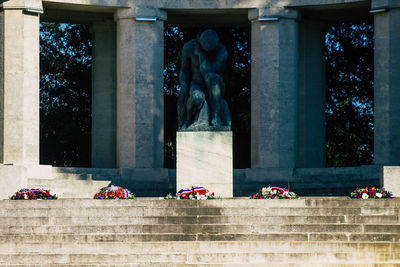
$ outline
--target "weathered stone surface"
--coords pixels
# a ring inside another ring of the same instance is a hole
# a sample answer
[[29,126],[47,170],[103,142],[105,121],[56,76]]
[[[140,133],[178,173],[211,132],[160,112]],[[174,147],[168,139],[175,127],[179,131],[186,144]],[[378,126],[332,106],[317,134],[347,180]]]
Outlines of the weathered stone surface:
[[[2,97],[0,107],[1,111],[1,150],[0,148],[1,161],[5,163],[24,164],[39,164],[39,16],[36,14],[27,14],[17,7],[15,9],[4,9],[1,14],[1,33],[2,43],[1,48],[2,54],[1,59],[2,71],[0,80]],[[9,8],[16,1],[11,1]]]
[[109,168],[116,167],[116,72],[115,68],[116,64],[116,27],[113,21],[94,22],[92,27],[93,49],[92,78],[92,167],[96,167]]
[[185,188],[189,188],[193,185],[196,185],[205,187],[218,196],[227,197],[232,197],[233,195],[232,136],[232,132],[177,132],[177,190]]
[[[391,9],[385,12],[375,13],[374,18],[375,23],[374,38],[374,112],[375,119],[374,130],[374,156],[375,164],[382,165],[400,165],[400,105],[397,105],[400,101],[400,66],[400,54],[397,49],[400,45],[400,32],[398,28],[398,23],[400,20],[400,9]],[[376,3],[381,1],[373,1]]]
[[325,74],[324,51],[324,42],[325,26],[323,23],[315,21],[302,21],[300,25],[299,41],[300,45],[299,72],[299,141],[299,146],[296,166],[304,168],[317,168],[325,167],[325,89],[326,85]]
[[[396,265],[400,264],[399,251],[400,247],[399,206],[399,199],[373,200],[356,200],[345,198],[308,198],[292,200],[265,200],[231,199],[199,201],[185,200],[166,200],[139,198],[134,200],[120,200],[112,201],[87,199],[83,200],[17,201],[4,200],[0,202],[0,265],[27,266],[35,265],[58,266],[111,266],[117,264],[121,266],[212,266],[224,264],[246,266],[262,266],[271,263],[271,259],[284,265],[296,265],[300,262],[304,265],[334,266],[343,265]],[[369,210],[370,216],[359,211],[371,206],[377,207]],[[396,213],[392,211],[397,209],[396,216],[382,216],[383,214]],[[343,210],[347,210],[347,214],[342,214]]]
[[117,166],[121,168],[141,168],[162,167],[163,163],[163,105],[162,82],[163,56],[163,22],[158,20],[154,22],[136,21],[131,18],[118,18],[117,23]]
[[26,168],[22,166],[4,165],[0,165],[0,199],[6,199],[11,196],[20,189],[27,187],[27,172]]
[[382,187],[391,192],[392,192],[394,197],[400,197],[400,167],[398,166],[383,166],[381,172],[381,187]]
[[[365,7],[365,0],[284,0],[286,1],[278,0],[263,1],[257,0],[213,0],[201,1],[169,0],[164,1],[156,0],[140,0],[129,2],[130,1],[112,0],[43,0],[44,4],[61,5],[65,6],[71,9],[83,10],[87,11],[106,10],[110,11],[116,8],[125,9],[123,13],[135,15],[138,11],[145,10],[145,14],[156,14],[156,12],[147,12],[152,10],[152,7],[171,9],[177,9],[194,10],[198,12],[205,9],[213,10],[213,12],[219,12],[219,8],[222,13],[226,13],[228,9],[250,9],[270,7],[276,11],[282,11],[283,7],[298,7],[321,6],[321,9],[329,9],[333,5],[346,4],[347,7],[351,7],[358,8],[362,3]],[[395,0],[378,0],[377,6],[383,6],[390,2],[396,4]],[[132,7],[132,12],[127,8]],[[22,0],[17,0],[21,3],[22,3]]]
[[257,17],[252,20],[252,57],[251,80],[252,87],[251,94],[251,129],[251,168],[284,167],[295,167],[297,154],[298,140],[298,120],[297,116],[298,108],[298,25],[296,20],[290,19],[283,19],[276,21],[260,21]]

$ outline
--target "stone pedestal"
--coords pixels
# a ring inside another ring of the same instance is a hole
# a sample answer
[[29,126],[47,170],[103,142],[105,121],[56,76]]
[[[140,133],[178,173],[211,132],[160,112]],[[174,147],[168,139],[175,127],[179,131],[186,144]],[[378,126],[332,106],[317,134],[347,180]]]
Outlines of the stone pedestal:
[[6,199],[11,196],[17,191],[23,188],[27,188],[27,170],[25,166],[6,165],[0,164],[0,175],[1,179],[0,188],[0,199]]
[[389,191],[393,193],[393,197],[400,197],[400,167],[398,166],[383,166],[381,171],[380,184],[381,188],[384,188]]
[[210,190],[210,192],[214,192],[216,196],[229,197],[233,197],[233,178],[232,143],[232,132],[177,132],[177,191],[184,188],[188,188],[194,185],[202,186]]

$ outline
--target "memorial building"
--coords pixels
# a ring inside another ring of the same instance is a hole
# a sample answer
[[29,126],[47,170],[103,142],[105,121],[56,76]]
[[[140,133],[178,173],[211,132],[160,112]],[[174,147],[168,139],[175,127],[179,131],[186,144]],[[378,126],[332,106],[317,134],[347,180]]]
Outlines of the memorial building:
[[[400,0],[242,0],[167,0],[163,1],[143,0],[6,0],[1,2],[0,25],[0,93],[0,196],[8,196],[22,187],[40,186],[52,188],[62,196],[76,197],[74,186],[87,189],[87,196],[91,196],[100,187],[112,183],[133,189],[140,196],[163,196],[176,190],[179,165],[177,172],[164,168],[164,113],[163,80],[164,27],[187,22],[210,28],[214,25],[231,26],[248,24],[251,28],[251,167],[246,169],[232,169],[232,159],[218,163],[227,168],[230,186],[227,194],[216,192],[226,196],[246,196],[260,186],[272,184],[290,188],[306,194],[316,188],[324,188],[327,195],[334,194],[339,186],[351,188],[363,184],[380,185],[390,189],[395,196],[400,196],[400,77]],[[89,25],[93,37],[92,94],[92,168],[59,168],[39,164],[39,22],[85,23]],[[325,66],[323,50],[326,25],[331,21],[372,20],[374,24],[374,164],[360,167],[325,168]],[[196,141],[183,138],[178,152],[193,155],[195,151],[185,149]],[[221,107],[211,104],[210,112],[224,109],[223,101]],[[229,157],[229,145],[220,147],[216,152],[225,151]],[[205,145],[211,137],[195,139]],[[227,117],[223,117],[221,126],[229,126]],[[213,129],[214,134],[230,131],[225,129]],[[211,119],[211,127],[219,119]],[[190,131],[180,131],[179,136]]]

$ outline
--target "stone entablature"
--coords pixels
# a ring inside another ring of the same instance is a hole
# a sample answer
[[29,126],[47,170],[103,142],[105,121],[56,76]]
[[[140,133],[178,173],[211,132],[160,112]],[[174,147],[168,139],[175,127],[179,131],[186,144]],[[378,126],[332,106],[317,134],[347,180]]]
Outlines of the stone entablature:
[[[60,5],[64,8],[73,9],[78,8],[88,10],[99,8],[107,9],[120,8],[126,8],[140,6],[152,7],[166,9],[187,9],[191,10],[200,9],[240,9],[259,8],[280,9],[287,7],[291,8],[312,7],[317,6],[321,7],[335,5],[344,5],[356,7],[370,3],[370,0],[210,0],[206,1],[202,0],[43,0],[44,4]],[[396,0],[378,0],[384,4],[375,4],[376,6],[396,4]],[[19,0],[20,2],[24,2],[23,0]]]

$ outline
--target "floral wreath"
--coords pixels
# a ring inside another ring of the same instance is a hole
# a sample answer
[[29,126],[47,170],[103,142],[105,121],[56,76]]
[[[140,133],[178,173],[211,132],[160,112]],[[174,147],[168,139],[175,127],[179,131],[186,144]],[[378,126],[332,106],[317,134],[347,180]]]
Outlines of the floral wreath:
[[99,192],[94,195],[94,199],[134,199],[135,197],[133,193],[130,190],[126,189],[123,188],[119,186],[115,186],[111,185],[110,187],[105,187],[101,188]]
[[293,192],[290,192],[288,189],[284,188],[277,187],[271,186],[267,186],[269,187],[264,187],[257,192],[251,195],[249,199],[294,199],[298,198],[297,194]]
[[176,196],[171,196],[173,195],[169,194],[164,198],[167,199],[199,199],[197,200],[204,199],[215,199],[215,197],[214,192],[210,193],[209,190],[203,187],[199,186],[192,186],[191,188],[187,189],[182,189],[177,192]]
[[366,199],[371,198],[375,199],[388,198],[392,198],[392,193],[388,191],[383,188],[382,189],[374,187],[366,187],[364,188],[357,188],[353,191],[350,194],[350,198],[354,199],[359,198]]
[[8,199],[15,200],[29,200],[40,199],[38,200],[47,199],[57,199],[57,198],[56,194],[52,195],[50,194],[49,190],[41,189],[31,189],[23,188],[25,189],[21,189],[18,191],[12,196]]

